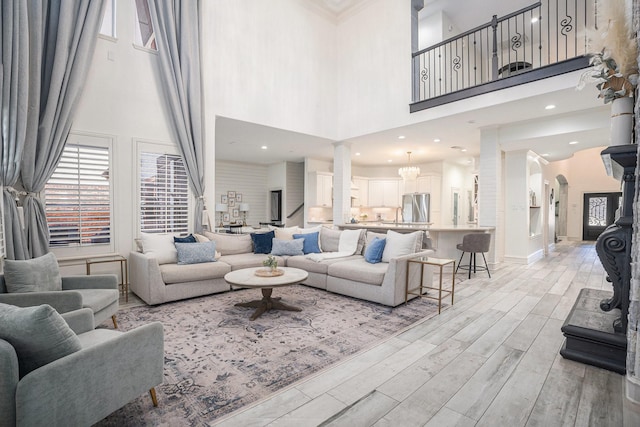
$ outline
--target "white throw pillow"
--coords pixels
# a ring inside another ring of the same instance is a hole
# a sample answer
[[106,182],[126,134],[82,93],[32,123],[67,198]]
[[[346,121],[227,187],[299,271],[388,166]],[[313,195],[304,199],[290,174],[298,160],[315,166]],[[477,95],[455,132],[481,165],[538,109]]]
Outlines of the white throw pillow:
[[394,232],[393,230],[387,230],[386,243],[382,258],[382,262],[389,262],[391,259],[416,252],[417,239],[421,236],[421,231],[406,234]]
[[152,257],[158,261],[158,264],[162,264],[177,263],[178,259],[177,252],[174,242],[173,235],[165,234],[141,233],[141,238],[143,253]]

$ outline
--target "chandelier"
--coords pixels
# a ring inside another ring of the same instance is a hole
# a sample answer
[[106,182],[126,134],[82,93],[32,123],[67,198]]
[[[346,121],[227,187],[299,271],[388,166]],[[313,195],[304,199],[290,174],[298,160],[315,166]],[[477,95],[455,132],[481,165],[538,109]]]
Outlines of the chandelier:
[[420,167],[411,166],[411,161],[410,157],[412,152],[407,152],[408,156],[408,165],[404,167],[399,168],[398,173],[403,179],[405,181],[416,180],[420,172]]

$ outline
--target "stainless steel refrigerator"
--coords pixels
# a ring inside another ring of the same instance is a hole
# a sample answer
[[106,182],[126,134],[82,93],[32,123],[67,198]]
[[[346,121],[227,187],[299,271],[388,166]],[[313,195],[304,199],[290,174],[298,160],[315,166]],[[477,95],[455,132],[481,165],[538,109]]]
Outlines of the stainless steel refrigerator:
[[415,193],[413,194],[404,194],[402,201],[402,218],[403,222],[418,223],[426,223],[430,222],[430,193]]

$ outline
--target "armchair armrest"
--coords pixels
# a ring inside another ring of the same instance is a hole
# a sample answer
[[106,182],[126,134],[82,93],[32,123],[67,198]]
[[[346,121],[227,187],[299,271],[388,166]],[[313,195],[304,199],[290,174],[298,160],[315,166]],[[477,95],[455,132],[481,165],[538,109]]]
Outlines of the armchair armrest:
[[105,274],[103,275],[94,275],[88,276],[84,275],[68,276],[62,277],[62,290],[87,289],[118,289],[118,277],[114,274]]
[[32,371],[21,379],[16,391],[15,403],[17,410],[17,425],[92,425],[127,403],[163,382],[164,343],[162,323],[154,322],[124,333],[111,332],[103,341],[85,348]]
[[3,303],[23,307],[35,306],[45,304],[52,306],[58,313],[64,313],[82,308],[82,297],[79,292],[69,291],[48,291],[46,292],[5,293],[0,293],[0,303]]
[[64,319],[72,330],[78,335],[82,333],[90,331],[95,328],[94,323],[94,316],[92,310],[88,308],[77,310],[72,311],[62,314],[63,319]]

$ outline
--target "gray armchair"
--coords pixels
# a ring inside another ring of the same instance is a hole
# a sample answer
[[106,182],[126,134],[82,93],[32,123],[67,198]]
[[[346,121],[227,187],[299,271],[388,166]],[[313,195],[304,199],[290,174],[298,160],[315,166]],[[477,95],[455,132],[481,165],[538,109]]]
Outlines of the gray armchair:
[[124,333],[108,329],[94,329],[93,315],[90,309],[82,309],[61,315],[79,338],[82,349],[38,368],[19,378],[19,362],[14,348],[8,341],[0,340],[0,426],[49,426],[92,425],[147,391],[151,394],[153,405],[157,406],[154,387],[163,382],[164,345],[162,324],[157,321]]
[[119,300],[118,279],[116,275],[70,276],[62,277],[62,291],[8,293],[5,284],[4,275],[0,274],[0,303],[24,307],[45,304],[50,304],[59,314],[83,308],[90,308],[93,312],[95,325],[99,325],[111,316],[115,329],[117,326],[116,314],[119,306]]

